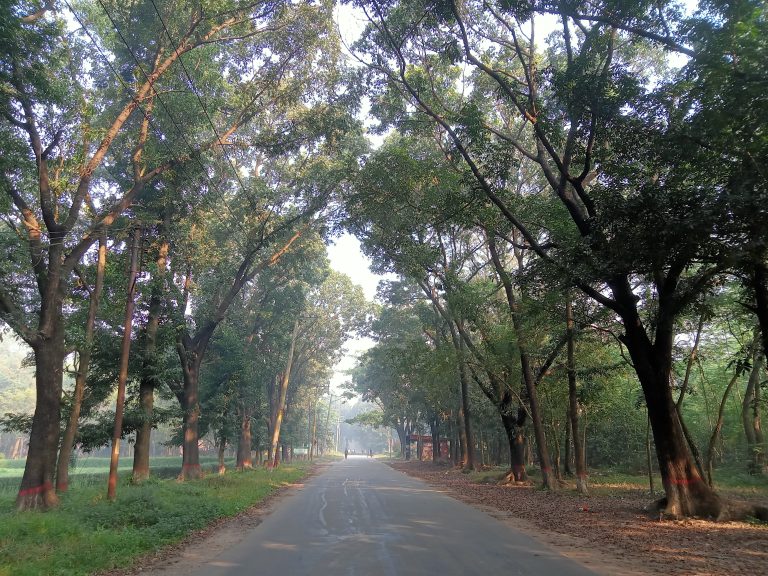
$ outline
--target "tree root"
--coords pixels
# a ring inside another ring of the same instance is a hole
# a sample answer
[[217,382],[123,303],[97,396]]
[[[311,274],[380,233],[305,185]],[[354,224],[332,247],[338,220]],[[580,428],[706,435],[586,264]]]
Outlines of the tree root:
[[506,486],[510,485],[519,486],[523,486],[532,485],[532,482],[526,478],[518,480],[515,476],[514,471],[510,470],[510,471],[503,475],[498,481],[498,485]]
[[727,500],[719,498],[700,503],[694,514],[683,515],[670,508],[666,496],[657,501],[649,508],[658,514],[659,519],[668,518],[678,519],[684,516],[709,519],[718,522],[745,521],[753,519],[763,522],[768,522],[768,507],[737,500]]

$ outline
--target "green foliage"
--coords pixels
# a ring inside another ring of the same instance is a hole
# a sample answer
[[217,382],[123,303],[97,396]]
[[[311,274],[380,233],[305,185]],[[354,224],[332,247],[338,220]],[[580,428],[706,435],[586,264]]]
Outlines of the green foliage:
[[[28,576],[43,574],[87,575],[96,571],[127,567],[140,556],[177,542],[190,533],[206,526],[217,519],[234,515],[257,503],[280,487],[298,480],[307,473],[308,468],[300,464],[296,466],[282,466],[274,471],[258,470],[230,473],[224,476],[211,476],[196,482],[179,483],[173,480],[153,480],[137,486],[124,485],[116,502],[105,501],[103,486],[73,490],[64,496],[60,509],[44,514],[19,514],[3,511],[0,526],[0,575]],[[0,496],[0,507],[9,510],[11,496]]]

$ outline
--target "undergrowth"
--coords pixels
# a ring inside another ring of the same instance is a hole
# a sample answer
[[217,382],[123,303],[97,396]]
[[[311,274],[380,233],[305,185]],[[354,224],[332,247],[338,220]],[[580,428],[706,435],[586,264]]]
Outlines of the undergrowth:
[[188,534],[203,528],[219,518],[233,516],[261,501],[281,486],[298,481],[310,470],[306,463],[298,463],[271,471],[261,469],[228,473],[224,476],[210,475],[198,481],[187,482],[153,479],[139,485],[131,485],[126,477],[121,482],[116,501],[110,502],[105,499],[106,485],[77,487],[62,496],[60,508],[49,512],[13,512],[13,495],[0,494],[0,576],[76,576],[90,574],[98,570],[125,567],[140,556],[181,540]]

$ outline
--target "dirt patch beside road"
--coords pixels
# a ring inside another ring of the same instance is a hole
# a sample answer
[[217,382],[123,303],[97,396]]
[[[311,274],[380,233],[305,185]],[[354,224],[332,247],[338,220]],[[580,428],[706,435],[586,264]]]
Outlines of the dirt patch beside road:
[[420,462],[392,462],[392,467],[407,474],[424,480],[433,486],[445,489],[448,494],[481,509],[544,542],[566,555],[606,575],[644,575],[731,576],[735,574],[768,574],[768,526],[737,522],[719,523],[703,520],[673,520],[653,518],[644,510],[651,498],[643,490],[617,486],[586,498],[567,488],[553,494],[528,486],[503,486],[476,482],[457,469],[440,467]]

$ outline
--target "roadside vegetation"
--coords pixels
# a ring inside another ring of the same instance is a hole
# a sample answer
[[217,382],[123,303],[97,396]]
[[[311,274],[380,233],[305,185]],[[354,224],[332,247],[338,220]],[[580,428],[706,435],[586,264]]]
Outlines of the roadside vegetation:
[[[144,502],[190,497],[192,525],[245,504],[218,501],[215,492],[285,464],[348,447],[341,433],[341,403],[356,397],[372,405],[370,412],[355,408],[350,422],[369,427],[358,450],[391,453],[470,471],[503,466],[502,488],[536,484],[553,503],[570,483],[586,499],[604,470],[645,477],[659,517],[768,521],[766,501],[738,503],[721,487],[742,476],[759,490],[768,482],[766,447],[768,318],[768,20],[761,0],[644,1],[454,0],[134,0],[0,0],[0,454],[0,480],[3,510],[22,534],[44,533],[60,514],[78,514],[99,539],[108,524],[135,528],[138,542],[164,526]],[[327,244],[344,232],[357,236],[377,273],[390,273],[373,305],[349,277],[330,268]],[[375,340],[353,368],[341,397],[329,384],[347,342],[357,334]],[[351,8],[367,24],[346,50],[338,36],[334,13]],[[84,474],[88,454],[109,457],[108,473]],[[164,467],[158,455],[180,453],[182,457]],[[212,461],[223,478],[206,476]],[[165,483],[170,475],[191,485]]]
[[61,498],[60,507],[46,514],[25,514],[12,512],[15,492],[0,490],[0,576],[37,576],[44,574],[67,576],[86,575],[101,570],[129,567],[137,559],[175,543],[218,520],[236,515],[261,502],[276,491],[304,478],[311,468],[308,462],[282,466],[274,470],[258,469],[230,473],[225,475],[209,474],[195,482],[180,482],[175,479],[153,479],[138,485],[130,483],[130,473],[120,476],[120,499],[113,502],[107,500],[103,487],[108,467],[100,477],[101,482],[79,484]]

